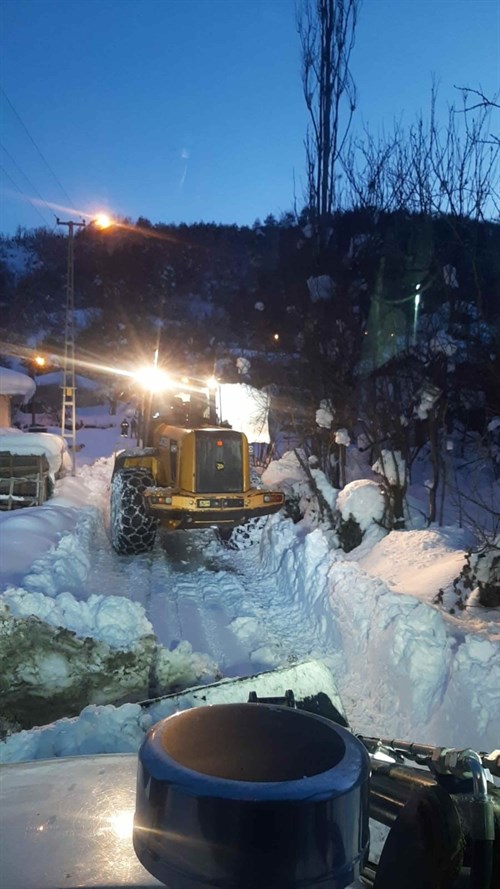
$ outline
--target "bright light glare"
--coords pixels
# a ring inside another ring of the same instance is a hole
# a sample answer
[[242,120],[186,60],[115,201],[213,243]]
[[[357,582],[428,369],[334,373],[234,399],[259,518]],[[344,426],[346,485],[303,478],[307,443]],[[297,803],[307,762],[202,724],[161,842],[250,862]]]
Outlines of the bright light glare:
[[126,839],[132,836],[133,830],[133,825],[134,809],[127,809],[116,812],[117,813],[109,817],[108,821],[111,829],[118,839]]
[[166,373],[157,367],[151,366],[142,368],[134,375],[134,379],[145,389],[150,392],[155,393],[161,392],[169,387],[170,381]]
[[41,367],[44,367],[46,363],[46,359],[42,356],[38,355],[34,358],[34,362],[37,366]]
[[206,384],[208,388],[212,390],[217,389],[218,385],[218,381],[213,376],[208,379]]
[[94,223],[98,228],[103,229],[109,228],[112,224],[111,218],[106,214],[99,214],[93,219]]

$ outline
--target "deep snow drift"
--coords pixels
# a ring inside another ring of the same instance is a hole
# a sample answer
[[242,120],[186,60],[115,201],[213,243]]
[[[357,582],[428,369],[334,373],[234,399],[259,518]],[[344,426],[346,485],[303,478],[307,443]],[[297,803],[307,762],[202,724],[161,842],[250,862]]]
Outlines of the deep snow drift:
[[[280,514],[267,519],[228,550],[211,532],[191,533],[183,558],[172,559],[172,534],[144,560],[112,554],[106,534],[112,450],[120,443],[115,429],[82,430],[79,434],[86,447],[79,453],[79,476],[58,481],[55,497],[42,507],[0,515],[2,549],[1,602],[4,614],[21,621],[34,614],[45,627],[70,629],[77,640],[89,637],[108,651],[138,649],[157,632],[171,632],[155,650],[164,658],[163,690],[211,680],[218,674],[230,676],[317,658],[331,669],[351,725],[359,733],[407,738],[419,742],[489,750],[498,746],[500,702],[500,614],[475,607],[473,595],[466,609],[449,614],[454,580],[464,562],[464,533],[455,527],[393,532],[385,536],[376,523],[379,506],[374,483],[355,485],[338,495],[316,469],[316,481],[332,506],[358,516],[365,527],[363,543],[347,555],[338,547],[335,533],[322,526],[297,458],[291,453],[265,470],[265,484],[281,484],[301,502],[303,518],[296,523]],[[90,752],[134,751],[150,723],[137,703],[118,707],[91,705],[78,717],[15,733],[0,744],[0,759],[7,761]],[[62,681],[63,665],[44,660],[43,667],[31,662],[31,681],[49,686]],[[99,566],[107,565],[105,578],[115,585],[96,594],[92,575],[99,540]],[[167,612],[169,626],[158,629],[156,623]],[[442,604],[433,600],[443,590]]]

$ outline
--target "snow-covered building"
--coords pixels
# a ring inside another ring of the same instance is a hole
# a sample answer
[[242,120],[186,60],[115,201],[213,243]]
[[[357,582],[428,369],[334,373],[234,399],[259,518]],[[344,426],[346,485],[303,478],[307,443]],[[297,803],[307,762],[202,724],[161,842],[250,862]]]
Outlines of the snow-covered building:
[[30,401],[36,390],[36,384],[32,378],[25,374],[0,366],[0,427],[9,427],[11,424],[11,418],[12,414],[11,407],[12,399],[17,397],[18,403],[26,403]]

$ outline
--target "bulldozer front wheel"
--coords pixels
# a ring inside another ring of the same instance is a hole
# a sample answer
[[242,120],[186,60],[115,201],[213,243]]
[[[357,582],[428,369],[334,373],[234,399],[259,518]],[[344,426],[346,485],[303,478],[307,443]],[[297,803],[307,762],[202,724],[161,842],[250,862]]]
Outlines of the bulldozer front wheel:
[[147,470],[139,468],[132,468],[117,471],[113,477],[111,488],[111,515],[110,520],[112,545],[116,552],[120,554],[130,555],[142,553],[151,550],[154,544],[158,521],[146,514],[143,493],[145,488],[154,484],[152,476]]

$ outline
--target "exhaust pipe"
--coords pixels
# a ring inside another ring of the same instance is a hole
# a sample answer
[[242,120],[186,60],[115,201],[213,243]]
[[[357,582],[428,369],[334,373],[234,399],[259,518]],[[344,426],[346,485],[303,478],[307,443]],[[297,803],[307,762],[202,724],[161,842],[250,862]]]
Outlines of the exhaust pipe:
[[369,851],[368,806],[370,760],[364,745],[345,729],[318,715],[273,704],[224,704],[181,711],[152,727],[139,752],[136,806],[133,841],[137,857],[150,872],[171,889],[254,889],[258,886],[283,889],[343,889],[357,879]]

